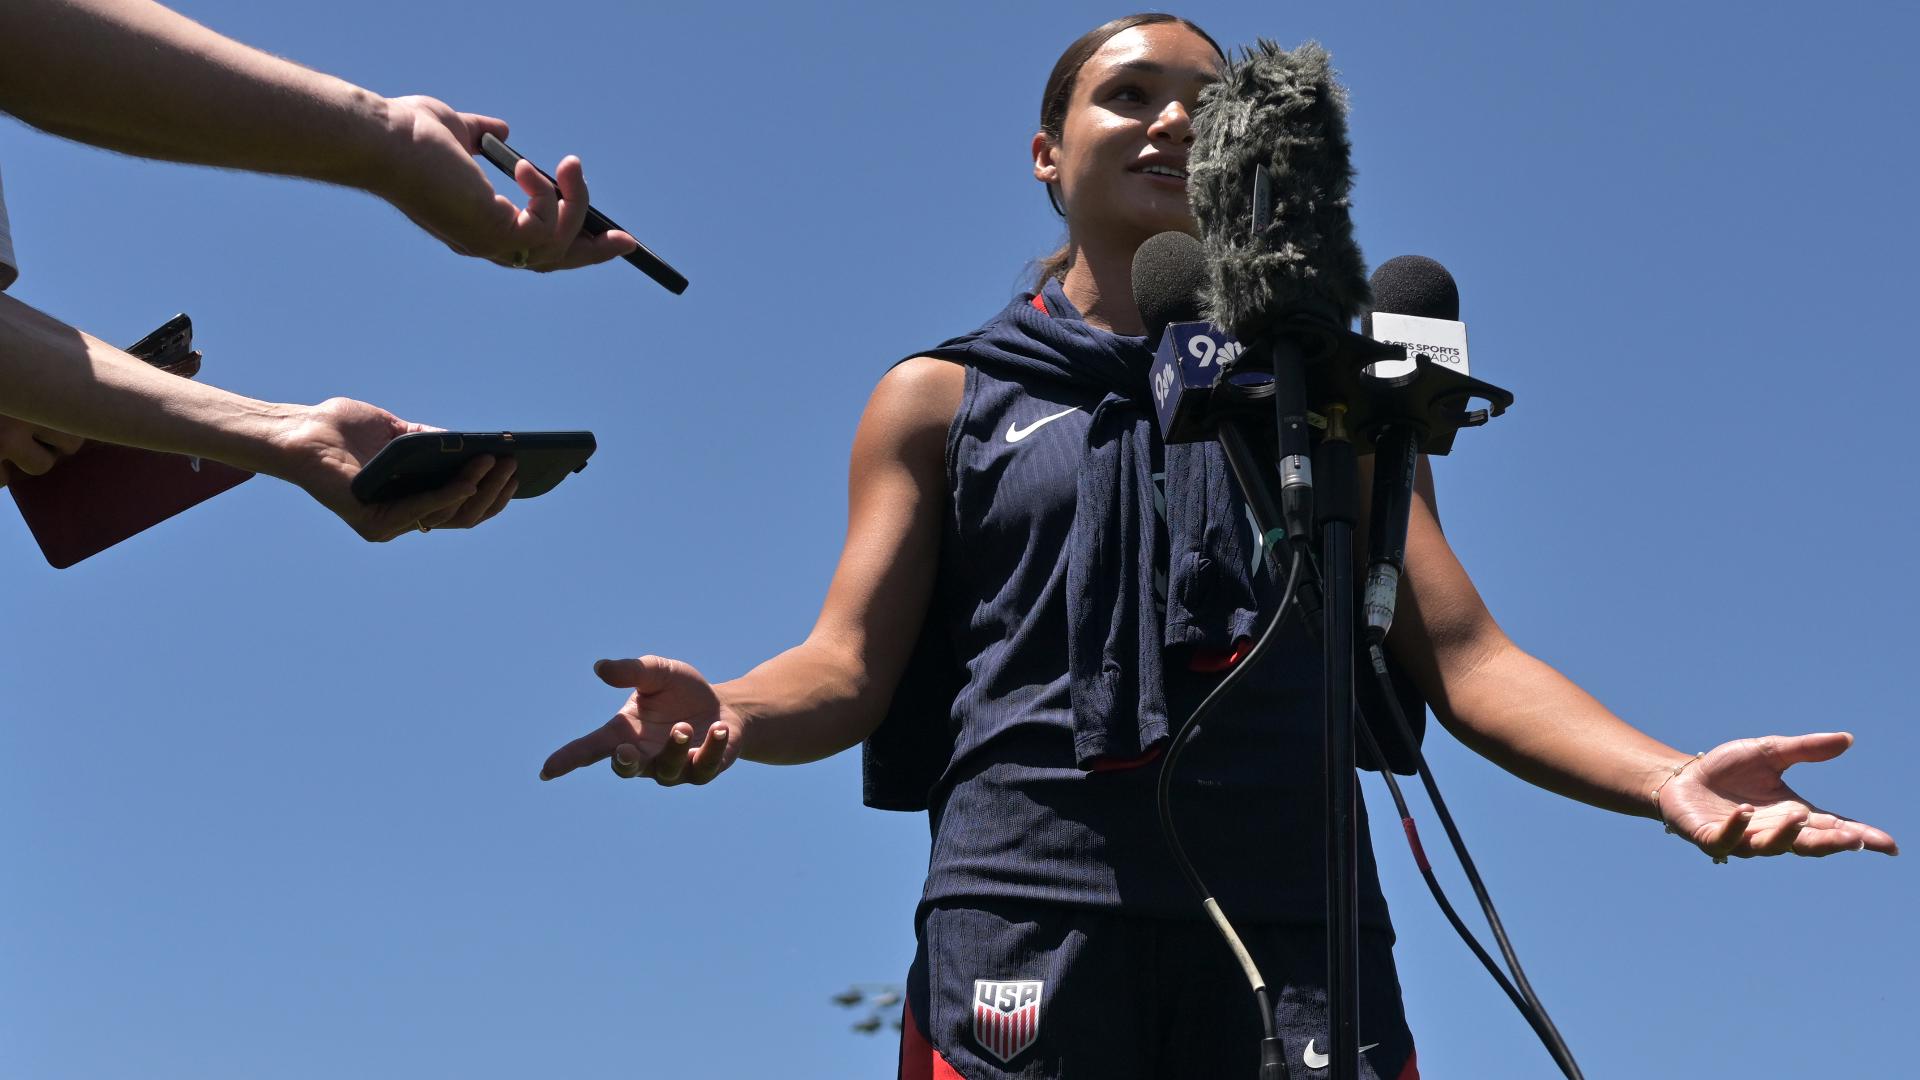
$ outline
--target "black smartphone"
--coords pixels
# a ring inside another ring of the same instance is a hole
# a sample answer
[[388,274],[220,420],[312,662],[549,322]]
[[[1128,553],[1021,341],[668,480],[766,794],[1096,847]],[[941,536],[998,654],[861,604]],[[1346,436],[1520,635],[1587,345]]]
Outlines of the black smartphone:
[[[689,280],[642,244],[634,251],[622,257],[676,295],[684,293]],[[481,146],[484,156],[509,177],[513,176],[518,161],[523,160],[523,156],[490,133],[482,135]],[[596,236],[612,230],[628,231],[589,205],[582,231]],[[552,184],[555,179],[535,164],[535,169]]]
[[191,378],[199,371],[202,355],[192,348],[193,329],[191,319],[181,312],[127,348],[128,353],[161,370]]
[[383,502],[434,489],[448,483],[473,458],[485,455],[516,458],[517,499],[533,498],[554,489],[567,475],[583,470],[596,448],[596,438],[589,432],[502,432],[488,433],[426,432],[399,436],[384,447],[351,482],[351,492],[365,503]]

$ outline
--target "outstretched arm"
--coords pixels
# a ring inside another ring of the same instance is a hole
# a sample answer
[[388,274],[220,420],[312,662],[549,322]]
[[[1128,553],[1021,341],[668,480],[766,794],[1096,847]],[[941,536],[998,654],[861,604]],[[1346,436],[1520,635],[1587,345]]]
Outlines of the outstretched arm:
[[362,188],[389,201],[425,229],[461,253],[540,270],[589,265],[631,252],[636,244],[626,233],[580,236],[588,198],[580,161],[569,156],[555,171],[557,189],[524,162],[515,177],[529,200],[524,210],[498,195],[472,157],[482,134],[508,135],[504,120],[459,111],[426,97],[389,98],[240,44],[150,0],[9,0],[0,6],[0,109],[50,133],[138,156],[293,176]]
[[351,479],[385,444],[400,435],[428,429],[361,402],[337,398],[312,407],[258,401],[157,370],[138,359],[0,293],[0,406],[13,421],[0,421],[0,439],[15,436],[5,460],[27,472],[42,472],[53,465],[52,454],[34,452],[34,447],[71,452],[83,438],[207,458],[295,482],[368,540],[385,541],[416,527],[464,529],[496,514],[514,494],[514,462],[477,458],[454,481],[434,491],[375,505],[361,504],[350,492]]
[[1387,644],[1420,685],[1442,723],[1468,746],[1531,783],[1606,809],[1660,820],[1716,858],[1793,853],[1813,856],[1863,848],[1897,854],[1894,840],[1883,831],[1815,809],[1785,784],[1780,775],[1793,764],[1831,759],[1850,746],[1852,736],[1837,734],[1735,740],[1694,759],[1627,724],[1557,670],[1513,644],[1496,623],[1439,529],[1432,472],[1423,458],[1410,522],[1400,612]]
[[541,768],[545,780],[610,757],[620,776],[650,776],[662,783],[707,782],[739,756],[771,764],[795,764],[824,758],[856,744],[879,725],[914,644],[933,588],[946,493],[945,440],[961,397],[964,371],[948,362],[922,358],[899,365],[879,381],[855,437],[850,473],[848,535],[820,616],[806,640],[733,680],[714,685],[687,664],[655,656],[597,663],[594,670],[608,684],[635,690],[626,704],[608,723],[556,751]]

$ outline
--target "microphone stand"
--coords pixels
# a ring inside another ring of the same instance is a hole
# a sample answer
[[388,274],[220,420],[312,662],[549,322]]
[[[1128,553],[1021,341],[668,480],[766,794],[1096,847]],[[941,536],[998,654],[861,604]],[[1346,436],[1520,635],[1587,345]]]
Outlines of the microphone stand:
[[1356,449],[1345,431],[1345,407],[1335,403],[1325,415],[1329,426],[1315,453],[1324,602],[1322,645],[1327,895],[1328,901],[1328,985],[1330,1054],[1333,1080],[1359,1080],[1358,975],[1357,778],[1355,768],[1353,659],[1355,602],[1352,534],[1358,522],[1358,474]]
[[[1358,886],[1354,660],[1356,599],[1353,535],[1359,516],[1358,456],[1373,452],[1376,435],[1397,446],[1404,439],[1389,432],[1418,432],[1411,445],[1430,454],[1447,454],[1459,427],[1481,425],[1511,405],[1513,394],[1418,357],[1413,371],[1388,380],[1367,376],[1364,369],[1381,360],[1403,360],[1406,353],[1320,319],[1298,318],[1221,367],[1211,400],[1211,425],[1263,537],[1285,536],[1289,544],[1305,547],[1313,538],[1288,531],[1271,482],[1291,472],[1284,466],[1291,448],[1285,435],[1274,440],[1275,462],[1262,467],[1245,429],[1251,415],[1280,406],[1280,427],[1285,428],[1288,394],[1273,387],[1303,369],[1307,403],[1326,423],[1312,454],[1321,575],[1328,945],[1329,1080],[1359,1080]],[[1263,1045],[1261,1080],[1281,1080],[1288,1074],[1278,1047]],[[1410,502],[1395,498],[1388,507],[1400,520],[1371,522],[1372,529],[1393,528],[1404,537]],[[1275,380],[1256,384],[1235,377],[1253,372],[1271,373]],[[1468,412],[1463,406],[1478,397],[1490,408]]]

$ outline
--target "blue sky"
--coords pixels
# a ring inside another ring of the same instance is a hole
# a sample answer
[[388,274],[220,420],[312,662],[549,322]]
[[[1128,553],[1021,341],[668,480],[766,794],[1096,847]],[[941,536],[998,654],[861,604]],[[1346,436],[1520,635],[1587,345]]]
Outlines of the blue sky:
[[[426,92],[510,120],[515,147],[546,163],[580,152],[598,204],[693,280],[677,300],[625,265],[541,278],[455,260],[384,205],[356,192],[115,158],[0,120],[0,155],[23,277],[12,294],[109,339],[128,342],[179,309],[194,316],[208,380],[279,401],[351,394],[445,427],[594,429],[601,447],[589,470],[481,530],[365,545],[294,489],[259,480],[69,571],[50,571],[6,503],[0,511],[0,1075],[25,1077],[892,1076],[893,1042],[851,1034],[831,992],[904,975],[926,845],[925,818],[862,809],[856,754],[801,768],[740,767],[706,790],[617,783],[600,769],[542,786],[540,760],[620,705],[589,670],[595,658],[662,651],[726,678],[799,640],[814,617],[844,529],[846,451],[867,391],[891,360],[982,321],[1060,231],[1025,161],[1046,70],[1073,36],[1126,10],[1078,3],[876,7],[574,5],[252,4],[199,0],[180,7],[233,36],[389,93]],[[1326,12],[1224,3],[1185,11],[1225,42],[1322,40],[1352,89],[1358,237],[1373,263],[1407,252],[1440,258],[1460,281],[1476,373],[1517,392],[1517,407],[1435,466],[1448,535],[1507,632],[1645,729],[1690,752],[1735,736],[1848,728],[1856,750],[1791,777],[1813,799],[1920,844],[1913,811],[1911,403],[1920,389],[1902,327],[1915,290],[1910,15],[1890,6],[1346,5]],[[1712,864],[1647,821],[1614,817],[1532,790],[1437,734],[1428,752],[1535,983],[1590,1076],[1899,1075],[1920,950],[1912,857]],[[1428,1077],[1541,1077],[1552,1065],[1432,907],[1391,827],[1377,830],[1408,1009]]]

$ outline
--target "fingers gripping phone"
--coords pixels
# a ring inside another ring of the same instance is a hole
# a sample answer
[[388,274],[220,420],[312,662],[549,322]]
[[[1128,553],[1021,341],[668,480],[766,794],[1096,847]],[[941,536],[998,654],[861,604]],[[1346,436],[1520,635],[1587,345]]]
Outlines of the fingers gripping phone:
[[[636,250],[622,257],[674,294],[683,294],[689,280],[636,239]],[[481,137],[481,152],[498,168],[510,177],[514,174],[517,163],[525,157],[488,132]],[[616,230],[628,231],[589,205],[583,229],[588,234],[597,235]],[[555,183],[553,177],[535,165],[535,169],[550,183]]]
[[389,442],[353,479],[350,490],[365,503],[383,502],[434,489],[451,482],[468,462],[483,455],[516,459],[516,499],[532,498],[550,491],[569,475],[584,469],[597,444],[591,432],[506,432],[484,433],[426,432],[403,435]]

